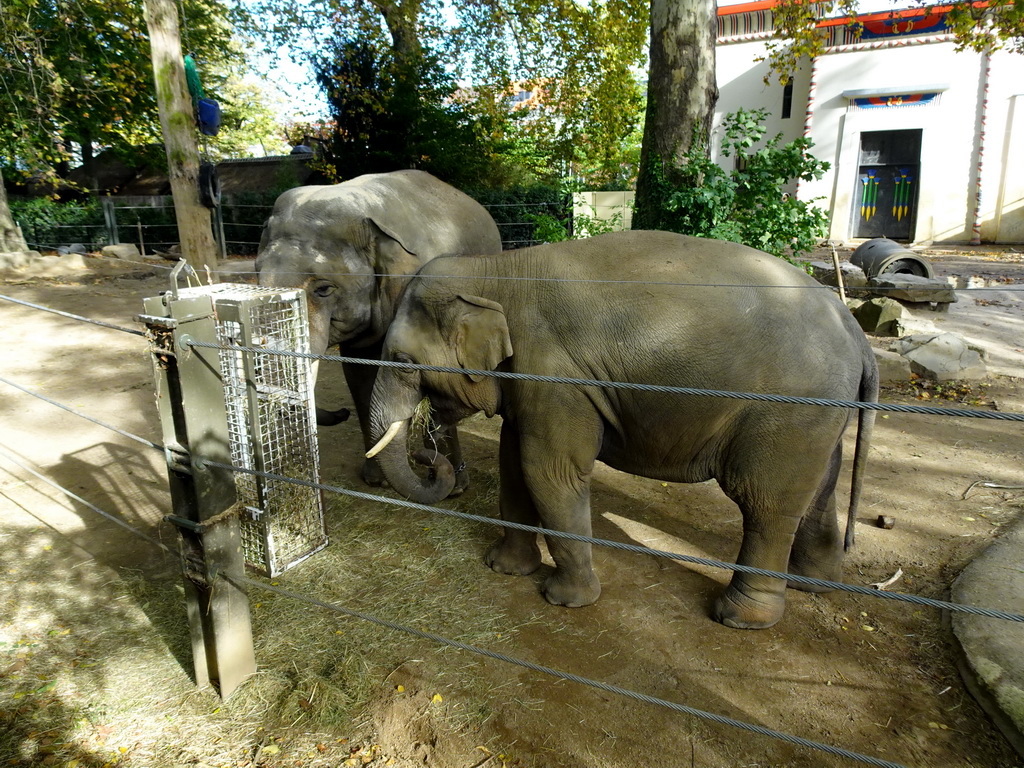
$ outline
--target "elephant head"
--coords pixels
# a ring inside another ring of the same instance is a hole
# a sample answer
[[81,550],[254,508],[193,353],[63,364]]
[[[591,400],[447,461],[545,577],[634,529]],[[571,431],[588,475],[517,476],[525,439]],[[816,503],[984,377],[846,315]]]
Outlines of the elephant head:
[[[472,198],[423,171],[407,170],[381,174],[369,174],[332,186],[308,186],[290,190],[279,197],[265,228],[256,263],[260,285],[303,289],[307,296],[311,352],[321,354],[337,343],[350,356],[378,358],[381,343],[394,314],[397,301],[407,282],[421,266],[438,256],[497,254],[502,250],[497,226],[485,209]],[[345,370],[366,442],[368,438],[368,402],[375,371],[365,365]],[[318,424],[336,423],[328,413],[318,410]],[[369,480],[378,473],[363,474]]]
[[499,380],[477,372],[494,370],[514,353],[503,307],[495,301],[465,293],[449,294],[426,278],[417,278],[409,287],[385,340],[383,359],[391,362],[457,368],[467,371],[461,374],[400,367],[384,367],[379,371],[371,402],[371,434],[376,443],[367,456],[376,456],[389,483],[401,494],[419,503],[433,504],[449,494],[455,471],[443,455],[424,450],[413,453],[416,460],[433,468],[433,481],[420,480],[408,463],[406,443],[413,411],[424,396],[428,397],[437,416],[443,423],[452,425],[478,411],[492,417],[501,407],[501,389]]
[[256,262],[260,285],[305,289],[309,315],[311,351],[321,355],[331,346],[342,343],[358,348],[381,340],[394,312],[394,304],[408,275],[414,274],[424,260],[421,254],[430,252],[430,245],[415,234],[421,225],[407,220],[410,210],[400,205],[379,205],[360,188],[346,189],[344,184],[331,187],[304,187],[291,190],[279,197],[263,234]]

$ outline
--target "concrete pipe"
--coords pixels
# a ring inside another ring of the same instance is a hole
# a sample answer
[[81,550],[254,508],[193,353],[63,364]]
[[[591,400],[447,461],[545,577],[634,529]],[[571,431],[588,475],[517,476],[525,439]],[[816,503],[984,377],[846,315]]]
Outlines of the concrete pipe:
[[935,277],[932,266],[928,260],[908,250],[898,243],[886,238],[874,238],[860,245],[851,255],[850,262],[861,268],[869,279],[882,274],[906,274],[929,278]]

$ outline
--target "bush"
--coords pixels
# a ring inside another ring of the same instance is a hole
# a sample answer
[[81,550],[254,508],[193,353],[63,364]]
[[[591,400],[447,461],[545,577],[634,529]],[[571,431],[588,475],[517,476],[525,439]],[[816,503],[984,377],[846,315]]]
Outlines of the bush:
[[51,248],[72,243],[81,243],[91,248],[100,247],[108,241],[100,200],[94,198],[75,202],[57,202],[47,198],[28,198],[20,199],[12,197],[9,201],[12,218],[21,226],[24,237],[30,248]]
[[742,243],[792,261],[814,248],[827,231],[827,214],[811,202],[802,201],[784,191],[785,186],[798,179],[807,181],[820,179],[830,165],[808,154],[813,143],[808,138],[799,138],[783,146],[781,133],[766,142],[762,149],[750,151],[765,135],[765,110],[741,110],[725,117],[722,125],[724,132],[722,156],[737,158],[737,169],[727,173],[708,157],[706,145],[695,142],[683,165],[672,170],[671,182],[663,167],[653,167],[654,184],[658,197],[665,201],[655,228]]
[[551,219],[556,223],[567,219],[569,215],[569,204],[566,195],[556,187],[544,185],[501,189],[469,189],[463,190],[483,205],[493,217],[499,228],[504,248],[521,248],[548,241]]

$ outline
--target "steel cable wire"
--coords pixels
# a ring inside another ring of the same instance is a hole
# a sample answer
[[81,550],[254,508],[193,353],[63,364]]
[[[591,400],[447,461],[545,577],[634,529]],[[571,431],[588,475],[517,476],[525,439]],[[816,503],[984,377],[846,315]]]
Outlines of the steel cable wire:
[[[697,283],[668,281],[625,280],[547,277],[538,277],[518,275],[509,275],[499,276],[487,275],[484,279],[491,281],[561,283],[606,285],[624,285],[693,288],[724,288],[757,289],[820,290],[835,291],[836,287],[821,283],[798,285]],[[474,276],[459,275],[410,273],[396,274],[370,273],[368,277],[410,280],[414,278],[425,279],[450,279],[455,280],[478,279]],[[956,288],[950,284],[950,289],[959,292],[997,292],[1024,293],[1024,286],[1009,284],[1004,286],[992,286]],[[898,287],[870,286],[853,288],[849,290],[869,290],[873,292],[892,292],[904,289]],[[274,274],[301,277],[314,277],[320,274],[306,271],[282,271]],[[367,276],[356,274],[337,276],[341,278],[363,279]],[[251,275],[256,276],[255,269]]]
[[164,446],[142,437],[133,434],[81,412],[71,407],[58,402],[43,395],[20,385],[0,375],[0,382],[8,385],[25,393],[98,425],[152,448],[163,451]]
[[[242,576],[233,577],[222,572],[218,575],[239,587],[248,586],[271,592],[312,605],[431,641],[565,680],[645,703],[663,707],[684,714],[830,754],[883,768],[906,768],[901,765],[746,722],[691,707],[574,674],[561,671],[504,654],[460,642],[384,619],[304,596]],[[1,449],[0,455],[82,504],[89,509],[169,554],[176,554],[163,543],[52,481]]]
[[0,456],[8,460],[52,487],[60,491],[99,515],[121,527],[133,535],[143,539],[169,554],[176,555],[176,552],[159,540],[139,530],[126,521],[112,514],[105,511],[68,489],[51,480],[0,448]]
[[91,324],[112,329],[131,334],[145,337],[146,333],[140,330],[128,328],[107,322],[85,317],[49,307],[36,304],[4,295],[0,295],[0,299],[31,308],[41,310],[72,319]]
[[651,555],[676,561],[780,579],[862,595],[985,617],[1024,623],[1024,615],[927,598],[905,593],[890,592],[854,585],[779,572],[706,558],[653,549],[642,546],[538,527],[391,498],[316,482],[303,480],[203,459],[197,459],[197,464],[256,476],[275,481],[295,484],[364,500],[383,503],[469,521],[606,547],[639,554]]
[[[247,585],[277,593],[372,623],[517,666],[650,704],[664,707],[678,712],[841,757],[885,768],[904,768],[900,765],[771,729],[651,696],[526,661],[504,654],[462,643],[370,615],[348,610],[313,598],[308,598],[244,577],[230,577],[220,574],[234,583]],[[105,511],[71,491],[50,480],[0,448],[0,455],[83,505],[87,508],[169,554],[175,553],[162,542],[144,533],[125,521]],[[253,471],[253,474],[303,485],[341,491],[345,490]],[[457,516],[484,522],[494,522],[489,519],[457,513]],[[236,468],[210,461],[201,461],[197,463],[230,469]],[[361,497],[385,499],[357,492],[350,492]],[[46,400],[77,415],[83,415],[52,401]],[[28,390],[18,387],[29,394],[34,394]],[[143,442],[154,445],[140,438],[135,438]],[[97,421],[102,426],[110,426]]]
[[520,659],[509,655],[464,643],[388,620],[353,610],[244,577],[236,577],[221,573],[221,576],[238,587],[248,586],[270,592],[311,605],[444,645],[469,652],[560,679],[579,684],[723,725],[729,726],[840,757],[884,768],[905,768],[899,764],[796,736],[758,725],[698,709],[617,686]]
[[[316,482],[309,481],[197,458],[195,463],[283,482],[318,489],[368,501],[379,502],[476,522],[557,537],[640,554],[647,554],[688,563],[776,578],[873,597],[901,601],[939,609],[1019,622],[1024,622],[1024,615],[964,605],[903,593],[874,590],[866,587],[778,572],[738,564],[658,550],[636,545],[547,529],[425,505]],[[165,451],[163,446],[113,426],[0,377],[0,381],[75,415],[157,450]]]
[[[1024,623],[1024,616],[899,593],[890,593],[857,586],[803,577],[717,561],[513,523],[379,496],[199,459],[197,463],[238,471],[360,498],[486,523],[702,565],[779,578],[871,596],[909,602],[925,606]],[[256,353],[268,353],[325,360],[463,374],[480,374],[502,378],[680,394],[887,411],[1024,421],[1024,415],[844,401],[613,382],[395,363],[337,356],[282,352],[248,347],[207,344],[190,340],[192,346]],[[243,577],[239,582],[353,617],[572,682],[585,685],[708,720],[876,766],[904,768],[898,764],[834,747],[686,706],[480,648],[296,594]],[[0,449],[0,455],[107,519],[168,553],[174,552],[166,545],[55,483]],[[162,446],[112,426],[0,377],[0,381],[65,410],[153,448],[163,450]],[[142,336],[144,332],[0,295],[0,299],[92,324]]]
[[222,345],[209,342],[201,342],[186,336],[181,338],[184,346],[214,349],[225,351],[264,354],[373,366],[508,379],[614,389],[634,390],[664,394],[671,394],[830,407],[887,412],[911,413],[994,420],[1024,422],[1024,414],[873,402],[863,402],[759,393],[740,392],[562,377],[500,371],[490,371],[357,358],[237,345]]
[[[365,614],[344,609],[322,601],[297,595],[244,577],[237,581],[393,629],[562,679],[711,721],[860,762],[885,768],[905,768],[899,764],[846,750],[654,697],[473,646]],[[363,493],[346,489],[198,459],[197,464],[244,472],[286,482],[313,487],[369,500],[379,501],[484,523],[496,524],[543,534],[583,541],[623,550],[659,556],[686,562],[794,580],[872,596],[889,598],[995,618],[1024,621],[1024,616],[976,608],[898,593],[887,593],[856,586],[801,577],[718,561],[655,550],[643,547],[507,522]],[[47,478],[0,449],[0,455],[122,528],[168,553],[175,554],[166,545]],[[163,450],[157,444],[121,430],[40,395],[0,377],[2,381],[20,390],[149,446]]]

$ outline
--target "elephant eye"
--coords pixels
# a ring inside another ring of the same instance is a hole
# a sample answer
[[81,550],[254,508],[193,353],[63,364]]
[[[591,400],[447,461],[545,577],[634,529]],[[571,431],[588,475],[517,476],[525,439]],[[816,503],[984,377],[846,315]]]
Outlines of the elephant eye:
[[[409,355],[403,352],[398,352],[393,355],[393,361],[397,363],[406,364],[416,364],[416,361]],[[415,369],[403,368],[396,369],[399,373],[408,375],[416,373]]]
[[322,283],[312,289],[312,294],[320,298],[325,298],[332,294],[335,290],[335,286],[329,283]]

